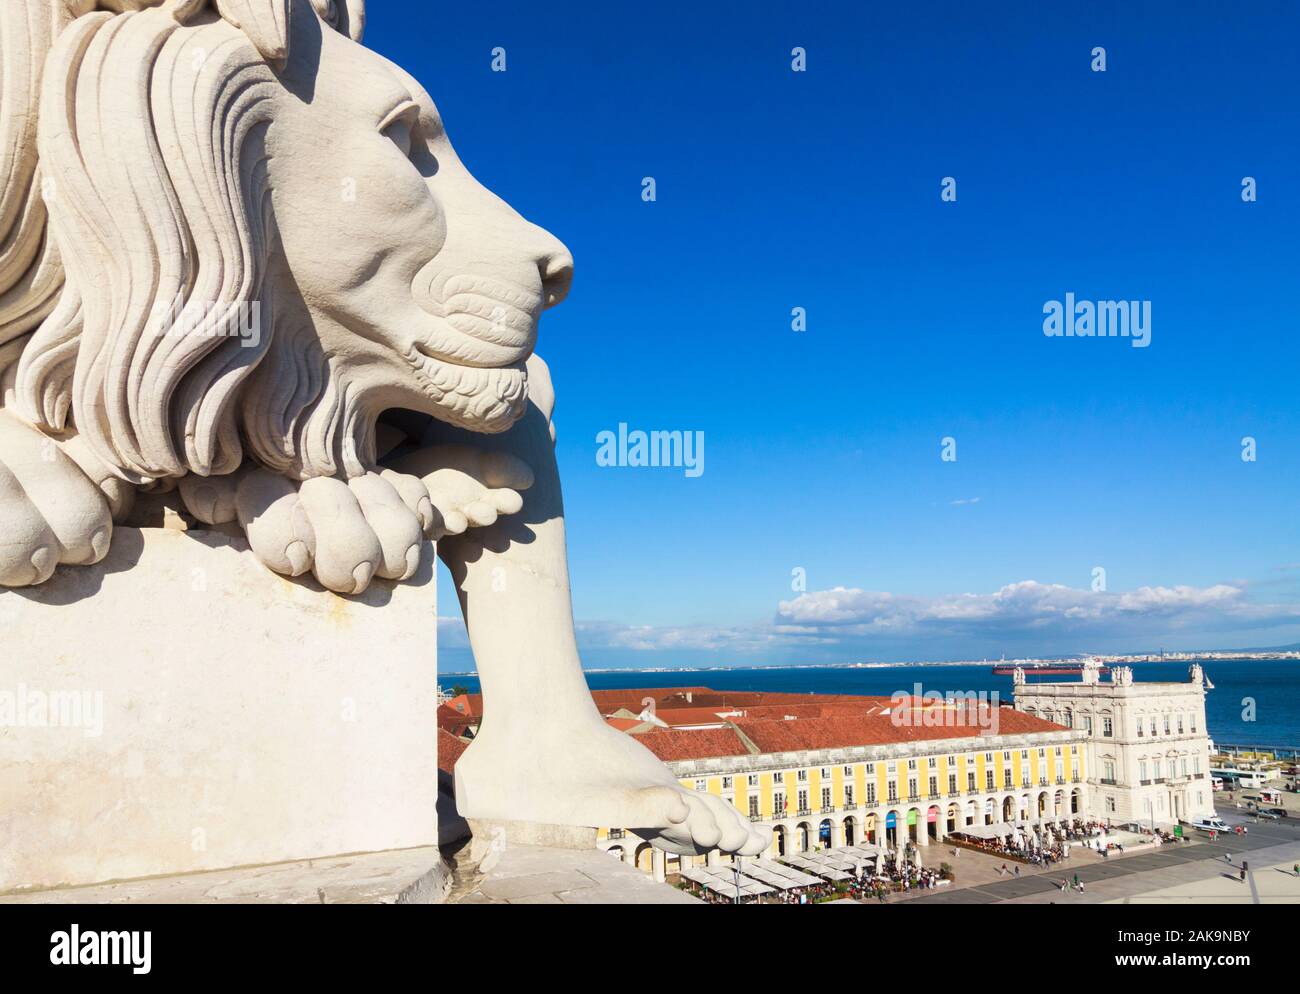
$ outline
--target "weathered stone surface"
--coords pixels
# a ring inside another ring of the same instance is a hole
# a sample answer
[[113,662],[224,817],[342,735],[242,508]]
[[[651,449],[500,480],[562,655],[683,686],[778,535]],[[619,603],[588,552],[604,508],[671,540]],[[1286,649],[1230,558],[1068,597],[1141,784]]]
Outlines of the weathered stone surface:
[[[120,529],[109,556],[97,565],[62,570],[40,587],[0,592],[0,694],[25,695],[21,721],[0,729],[0,892],[365,852],[436,845],[436,612],[432,546],[426,542],[419,570],[403,584],[378,581],[359,597],[347,598],[267,572],[241,541],[215,532]],[[53,728],[34,724],[39,696],[58,692],[75,694]]]
[[193,903],[383,903],[414,904],[441,903],[451,885],[451,876],[436,847],[346,856],[82,887],[0,896],[0,903],[28,904]]
[[521,845],[510,845],[498,851],[478,868],[468,859],[457,869],[458,891],[453,903],[481,904],[701,904],[696,898],[650,877],[597,850]]

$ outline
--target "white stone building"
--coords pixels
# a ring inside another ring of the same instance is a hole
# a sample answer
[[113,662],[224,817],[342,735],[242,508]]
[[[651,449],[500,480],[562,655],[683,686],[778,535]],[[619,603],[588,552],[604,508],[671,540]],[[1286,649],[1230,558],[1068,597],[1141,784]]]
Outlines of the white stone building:
[[1186,682],[1134,682],[1131,667],[1112,667],[1109,680],[1103,682],[1096,661],[1085,664],[1080,681],[1029,683],[1024,669],[1017,669],[1014,679],[1015,708],[1026,713],[1086,732],[1090,814],[1119,824],[1133,822],[1168,827],[1176,823],[1215,814],[1209,769],[1211,746],[1206,726],[1205,701],[1207,683],[1200,665],[1192,665]]

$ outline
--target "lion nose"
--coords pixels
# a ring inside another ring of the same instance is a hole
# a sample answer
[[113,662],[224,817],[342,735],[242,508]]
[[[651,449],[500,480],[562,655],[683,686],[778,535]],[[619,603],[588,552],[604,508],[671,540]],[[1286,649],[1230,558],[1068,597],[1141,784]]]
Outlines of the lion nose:
[[574,262],[568,250],[559,241],[551,240],[555,243],[549,250],[542,254],[538,261],[538,266],[542,281],[544,296],[544,308],[553,307],[561,302],[568,294],[572,281]]

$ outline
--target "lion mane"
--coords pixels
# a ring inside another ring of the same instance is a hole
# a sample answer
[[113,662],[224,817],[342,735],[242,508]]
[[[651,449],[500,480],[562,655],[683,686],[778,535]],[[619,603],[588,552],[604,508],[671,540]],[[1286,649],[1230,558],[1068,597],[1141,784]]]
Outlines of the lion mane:
[[[0,52],[5,70],[0,102],[0,401],[53,436],[76,431],[114,472],[131,482],[234,472],[249,454],[267,467],[297,478],[360,473],[373,461],[373,430],[349,395],[347,379],[318,348],[299,308],[279,305],[267,275],[276,238],[264,140],[280,85],[275,74],[287,58],[292,0],[5,0],[0,7]],[[359,41],[364,19],[363,0],[310,0],[326,23]]]

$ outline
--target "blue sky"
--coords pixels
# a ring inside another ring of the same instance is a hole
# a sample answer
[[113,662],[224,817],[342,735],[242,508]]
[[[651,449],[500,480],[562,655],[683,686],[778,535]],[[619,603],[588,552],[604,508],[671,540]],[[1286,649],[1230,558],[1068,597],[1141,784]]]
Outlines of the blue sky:
[[[410,69],[432,92],[461,157],[485,184],[565,241],[577,259],[571,298],[544,318],[539,349],[555,373],[575,604],[589,667],[969,658],[1132,649],[1263,645],[1300,640],[1300,421],[1295,400],[1300,159],[1297,155],[1300,13],[1289,3],[905,4],[551,4],[429,5],[394,1],[371,5],[367,43]],[[1081,299],[1151,300],[1153,332],[1148,349],[1121,339],[1046,338],[1042,306],[1070,291]],[[622,423],[638,429],[704,431],[706,472],[596,465],[596,435]],[[808,331],[791,331],[791,308],[806,307]],[[941,179],[956,178],[957,202],[940,202]],[[807,49],[807,72],[791,72],[793,47]],[[957,439],[957,461],[940,461],[943,437]],[[1243,463],[1241,437],[1256,438],[1257,461]],[[1241,201],[1244,176],[1257,180],[1258,202]],[[495,46],[506,49],[507,72],[490,71]],[[1106,48],[1106,72],[1090,70],[1094,46]],[[644,176],[655,177],[657,201],[641,200]],[[1106,591],[1091,590],[1095,566],[1106,569]],[[444,588],[439,613],[456,616],[455,601]],[[796,567],[806,571],[806,591],[791,589]],[[449,639],[445,667],[465,658]]]

